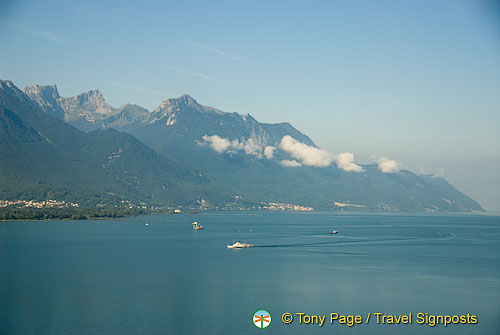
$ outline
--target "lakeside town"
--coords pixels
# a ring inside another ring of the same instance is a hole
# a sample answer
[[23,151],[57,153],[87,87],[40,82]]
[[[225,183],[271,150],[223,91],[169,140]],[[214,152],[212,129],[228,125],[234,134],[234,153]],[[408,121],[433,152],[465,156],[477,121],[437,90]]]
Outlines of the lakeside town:
[[10,207],[23,208],[39,208],[37,209],[46,208],[67,208],[72,207],[77,208],[81,206],[77,203],[63,201],[51,200],[38,201],[32,200],[26,201],[28,200],[0,200],[0,208]]
[[[127,200],[122,200],[119,205],[98,204],[90,207],[76,203],[50,199],[46,200],[0,200],[0,220],[22,220],[33,219],[37,220],[54,219],[69,219],[80,220],[129,216],[145,214],[179,214],[196,212],[201,209],[208,210],[211,208],[201,206],[198,208],[187,208],[167,206],[163,207],[148,206],[144,203],[135,204]],[[216,207],[215,210],[239,210],[276,211],[309,212],[314,211],[313,207],[287,203],[269,202],[256,206],[244,207],[240,206],[236,207],[232,206],[221,208]]]

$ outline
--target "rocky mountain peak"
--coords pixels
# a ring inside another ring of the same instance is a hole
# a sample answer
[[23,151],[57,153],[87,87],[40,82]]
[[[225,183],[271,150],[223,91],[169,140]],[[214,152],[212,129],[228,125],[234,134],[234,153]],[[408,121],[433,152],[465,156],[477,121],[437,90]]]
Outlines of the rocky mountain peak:
[[60,119],[64,119],[64,110],[60,107],[60,103],[63,99],[59,94],[56,85],[36,85],[32,86],[29,86],[24,89],[24,93],[30,98],[38,104],[43,111],[50,115]]
[[6,80],[0,80],[0,89],[7,92],[14,93],[17,95],[22,94],[22,92],[14,85],[12,81]]
[[206,113],[225,114],[225,113],[217,109],[199,104],[196,100],[189,95],[185,94],[177,98],[171,98],[166,100],[159,105],[152,113],[157,115],[154,117],[158,117],[158,113],[164,116],[167,115],[178,112],[182,113],[188,111],[202,113]]
[[[24,100],[25,99],[29,99],[25,94],[14,85],[12,81],[6,80],[0,80],[0,93],[4,94],[7,96],[15,96],[20,99]],[[1,101],[1,96],[0,99]]]
[[98,115],[110,115],[115,112],[114,108],[107,104],[101,92],[97,90],[91,90],[89,91],[70,98],[63,99],[61,103],[62,108],[66,111],[65,119],[73,119],[75,118],[84,119],[91,122],[95,122],[99,118]]
[[89,90],[88,92],[82,93],[72,98],[67,98],[69,99],[73,99],[75,98],[82,103],[90,103],[101,104],[105,103],[105,100],[102,94],[99,90]]
[[189,95],[187,94],[185,94],[181,96],[176,100],[179,100],[182,104],[189,105],[198,105],[197,101]]
[[15,87],[15,86],[12,81],[8,80],[0,80],[0,88],[4,89],[11,88]]
[[33,100],[33,98],[38,99],[42,98],[45,99],[59,99],[60,97],[56,85],[35,85],[33,86],[29,86],[24,89],[24,93],[31,97]]
[[171,98],[164,101],[158,106],[144,122],[151,124],[166,119],[166,126],[174,125],[179,117],[183,118],[193,113],[193,115],[198,113],[209,114],[217,114],[221,115],[226,113],[211,107],[205,106],[200,104],[188,94],[185,94],[177,98]]
[[196,100],[190,96],[186,94],[185,94],[177,98],[172,98],[168,99],[161,103],[157,109],[154,111],[156,112],[164,110],[172,111],[176,109],[180,110],[185,107],[189,107],[193,108],[197,110],[201,108],[202,106],[198,104]]

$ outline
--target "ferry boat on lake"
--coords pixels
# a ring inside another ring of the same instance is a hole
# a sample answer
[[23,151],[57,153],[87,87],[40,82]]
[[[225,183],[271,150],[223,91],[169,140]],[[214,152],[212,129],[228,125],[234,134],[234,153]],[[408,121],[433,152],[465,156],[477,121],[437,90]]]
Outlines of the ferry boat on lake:
[[253,244],[244,243],[238,242],[236,242],[232,244],[233,245],[229,244],[228,243],[227,248],[234,249],[248,248],[253,247]]
[[196,221],[195,220],[192,224],[193,226],[193,230],[200,230],[204,229],[204,227]]

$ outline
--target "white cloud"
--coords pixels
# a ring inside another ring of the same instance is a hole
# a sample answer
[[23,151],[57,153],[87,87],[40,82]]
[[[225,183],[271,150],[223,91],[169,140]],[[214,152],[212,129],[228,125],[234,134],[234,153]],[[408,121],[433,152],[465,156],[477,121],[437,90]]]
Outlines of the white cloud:
[[201,73],[192,72],[192,71],[181,68],[168,65],[159,65],[162,67],[169,70],[175,71],[181,73],[187,74],[199,77],[205,79],[216,81],[216,79]]
[[303,165],[295,160],[283,160],[279,162],[282,166],[289,167],[299,167]]
[[[365,170],[362,167],[354,163],[354,155],[348,152],[342,153],[336,157],[327,151],[299,142],[289,135],[285,135],[280,142],[279,148],[285,152],[291,155],[293,159],[288,160],[286,159],[279,162],[282,166],[291,167],[309,166],[320,167],[328,167],[335,161],[339,168],[349,172],[360,172]],[[215,151],[219,153],[235,153],[238,151],[243,151],[248,155],[253,155],[259,158],[264,157],[268,159],[272,159],[275,152],[278,148],[274,146],[264,146],[259,140],[252,138],[239,140],[237,139],[230,140],[227,138],[223,138],[218,135],[203,135],[203,142],[197,142],[201,145],[208,145]]]
[[391,160],[385,157],[382,157],[378,159],[378,166],[381,172],[386,173],[391,173],[398,172],[399,170],[399,164],[396,160]]
[[139,92],[141,93],[150,94],[161,96],[164,97],[168,95],[165,93],[153,90],[144,89],[140,87],[129,85],[125,83],[112,81],[109,81],[105,83],[107,84],[107,85],[119,88],[122,88]]
[[232,146],[236,149],[244,150],[246,154],[258,156],[260,158],[262,158],[262,145],[258,144],[253,138],[250,138],[246,140],[242,140],[240,143],[238,140],[234,140],[231,142],[235,144]]
[[266,146],[264,150],[264,156],[268,159],[272,159],[275,151],[276,147],[272,146]]
[[217,135],[207,136],[209,135],[205,135],[202,137],[205,142],[208,143],[213,150],[219,153],[223,153],[225,151],[231,146],[231,142],[227,139],[225,138],[221,138],[221,137]]
[[214,47],[213,47],[199,43],[189,42],[187,42],[187,44],[198,48],[210,51],[214,53],[231,59],[237,61],[241,61],[242,59],[241,57],[235,56],[231,54],[221,50]]
[[349,172],[361,172],[365,170],[360,166],[354,163],[354,154],[349,152],[345,152],[343,153],[342,153],[337,156],[336,163],[339,168]]
[[280,148],[295,158],[301,161],[301,163],[308,166],[323,167],[329,166],[334,160],[334,156],[327,151],[322,149],[307,145],[296,140],[292,136],[287,135],[282,138],[280,145]]
[[219,153],[227,152],[228,153],[236,153],[235,149],[236,150],[245,151],[245,153],[249,155],[253,155],[259,158],[262,158],[262,154],[263,146],[258,143],[252,138],[246,140],[244,139],[240,141],[236,139],[230,140],[227,138],[223,138],[217,135],[205,135],[201,138],[205,141],[198,144],[209,144],[211,148]]

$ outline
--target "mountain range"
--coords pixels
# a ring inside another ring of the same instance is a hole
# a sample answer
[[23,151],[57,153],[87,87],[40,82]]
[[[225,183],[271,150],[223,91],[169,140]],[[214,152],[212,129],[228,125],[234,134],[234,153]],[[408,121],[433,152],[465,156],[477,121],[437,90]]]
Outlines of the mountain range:
[[357,164],[350,153],[332,154],[320,148],[307,136],[288,123],[269,124],[257,122],[252,116],[225,112],[200,104],[188,95],[166,100],[152,112],[139,106],[128,104],[118,108],[110,106],[99,91],[91,91],[69,98],[60,97],[56,86],[30,86],[21,91],[11,81],[0,81],[0,199],[59,199],[91,205],[130,202],[164,206],[184,206],[194,208],[280,208],[284,203],[320,210],[407,211],[445,211],[462,212],[481,211],[479,204],[456,189],[442,178],[434,176],[420,176],[406,170],[399,170],[395,161],[383,159],[373,164]]

